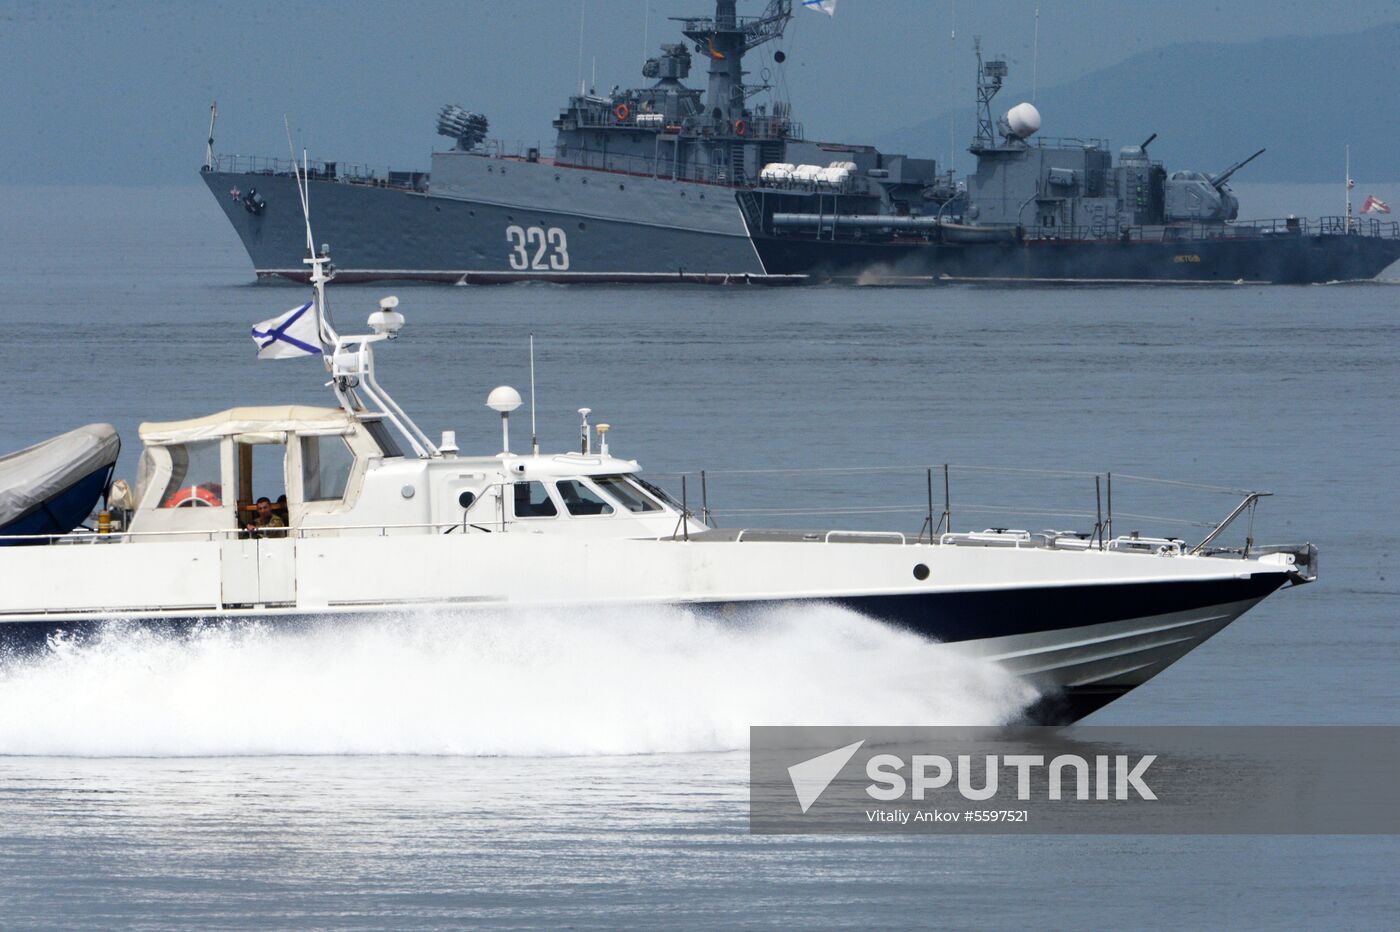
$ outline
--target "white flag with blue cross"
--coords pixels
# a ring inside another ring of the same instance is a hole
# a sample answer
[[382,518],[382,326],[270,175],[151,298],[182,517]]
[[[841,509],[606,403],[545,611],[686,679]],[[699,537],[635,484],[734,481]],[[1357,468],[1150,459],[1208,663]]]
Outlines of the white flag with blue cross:
[[289,358],[321,354],[319,331],[312,301],[304,304],[272,319],[259,323],[252,328],[251,335],[258,347],[258,359]]

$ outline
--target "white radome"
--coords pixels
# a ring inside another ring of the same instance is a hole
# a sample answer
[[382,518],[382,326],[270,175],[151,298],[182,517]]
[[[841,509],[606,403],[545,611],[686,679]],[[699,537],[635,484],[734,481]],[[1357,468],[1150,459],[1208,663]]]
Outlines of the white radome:
[[1006,115],[1006,120],[1012,133],[1019,138],[1024,139],[1029,138],[1041,128],[1041,116],[1037,108],[1029,102],[1022,102],[1009,110]]
[[502,385],[492,390],[488,396],[486,405],[493,410],[503,413],[508,413],[520,407],[522,403],[522,399],[519,393],[513,387]]

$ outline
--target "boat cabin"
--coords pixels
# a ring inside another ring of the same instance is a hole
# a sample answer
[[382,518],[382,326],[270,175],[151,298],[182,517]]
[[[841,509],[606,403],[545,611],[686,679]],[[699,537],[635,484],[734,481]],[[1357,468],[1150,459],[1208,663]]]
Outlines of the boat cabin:
[[[682,532],[682,507],[664,491],[640,478],[637,463],[602,454],[459,456],[449,449],[428,457],[406,456],[381,415],[310,406],[238,407],[197,419],[143,424],[139,432],[145,448],[139,467],[129,528],[137,540],[155,541],[240,534],[256,515],[258,499],[267,498],[284,528],[262,530],[264,536],[339,536],[420,533],[496,533],[508,531],[612,537],[668,537]],[[692,520],[691,532],[704,529]]]

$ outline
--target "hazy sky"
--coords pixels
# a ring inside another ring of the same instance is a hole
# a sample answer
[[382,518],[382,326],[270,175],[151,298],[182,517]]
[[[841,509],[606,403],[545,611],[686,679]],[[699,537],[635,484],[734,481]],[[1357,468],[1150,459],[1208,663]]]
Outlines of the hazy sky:
[[[202,160],[209,102],[219,100],[216,150],[249,154],[285,155],[282,113],[289,113],[298,142],[318,157],[402,168],[427,168],[437,108],[450,101],[488,114],[495,136],[550,146],[550,122],[579,77],[580,45],[585,79],[596,64],[598,88],[639,84],[642,54],[678,37],[668,16],[713,10],[709,0],[477,0],[417,2],[93,2],[0,0],[0,181],[138,183],[191,179]],[[1059,84],[1143,50],[1183,41],[1246,41],[1272,36],[1341,33],[1400,19],[1397,0],[1178,0],[1168,3],[1099,0],[840,0],[836,18],[800,11],[780,44],[789,59],[780,77],[808,135],[857,142],[919,121],[971,96],[971,36],[980,33],[988,53],[1006,53],[1020,86]],[[1307,61],[1299,64],[1345,92],[1346,66]],[[769,63],[772,47],[749,60],[755,76]],[[703,86],[703,63],[696,57],[692,86]],[[1039,56],[1032,55],[1037,5],[1039,10]],[[757,12],[760,1],[740,2],[741,12]]]

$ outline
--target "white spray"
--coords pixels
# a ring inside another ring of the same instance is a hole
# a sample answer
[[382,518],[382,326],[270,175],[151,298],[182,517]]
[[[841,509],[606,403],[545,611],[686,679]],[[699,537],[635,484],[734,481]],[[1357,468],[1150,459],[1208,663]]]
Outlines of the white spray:
[[275,623],[204,626],[189,634],[162,634],[134,626],[110,625],[94,639],[57,642],[41,656],[0,662],[0,754],[175,756],[287,754],[583,755],[724,750],[746,747],[750,724],[991,724],[1007,720],[1035,696],[1028,687],[991,663],[962,658],[941,647],[836,606],[755,609],[723,620],[673,608],[428,613],[291,626]]

